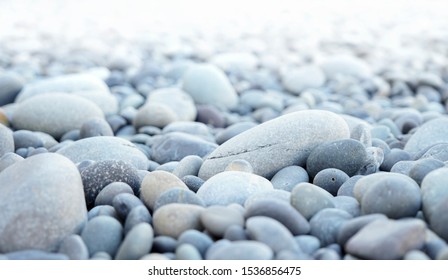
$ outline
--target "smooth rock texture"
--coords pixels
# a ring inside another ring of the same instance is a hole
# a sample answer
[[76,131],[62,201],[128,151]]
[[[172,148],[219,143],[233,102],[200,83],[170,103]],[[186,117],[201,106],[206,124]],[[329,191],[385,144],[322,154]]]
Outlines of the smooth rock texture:
[[361,79],[367,78],[372,75],[370,68],[364,61],[360,59],[353,56],[345,55],[336,55],[328,58],[320,65],[326,76],[333,79],[340,75],[345,75],[355,77]]
[[13,72],[3,72],[5,73],[0,73],[0,106],[2,106],[8,104],[13,103],[16,97],[22,89],[24,85],[24,79],[19,75]]
[[56,154],[45,153],[34,156],[18,162],[4,170],[0,174],[0,208],[3,209],[0,221],[0,252],[10,252],[19,250],[36,249],[49,251],[56,250],[62,240],[68,235],[79,232],[87,221],[87,213],[81,177],[75,165],[66,158]]
[[314,215],[324,208],[334,208],[333,196],[329,193],[323,189],[315,185],[308,183],[301,183],[295,186],[291,192],[291,205],[296,209],[309,221]]
[[95,206],[102,205],[112,205],[112,202],[115,196],[119,194],[124,193],[134,194],[134,192],[132,188],[126,183],[122,182],[112,182],[101,189],[101,190],[98,194],[95,199]]
[[68,236],[62,241],[60,246],[58,250],[58,253],[66,255],[69,259],[74,260],[86,260],[89,258],[89,254],[88,249],[84,242],[80,236],[76,234],[73,234]]
[[286,90],[298,95],[304,90],[311,88],[318,88],[322,86],[325,82],[326,78],[324,73],[320,67],[313,65],[306,65],[298,68],[294,68],[282,74],[282,83]]
[[310,221],[311,233],[314,236],[318,237],[322,246],[326,246],[337,242],[338,235],[341,227],[348,221],[353,218],[350,214],[345,211],[338,209],[331,208],[329,209],[323,209],[313,216]]
[[418,127],[416,131],[407,142],[404,148],[404,150],[410,153],[416,153],[435,144],[444,143],[448,143],[448,133],[445,128],[448,126],[448,118],[444,117],[440,117],[429,121]]
[[15,147],[14,142],[13,133],[10,128],[0,123],[0,157],[1,157],[7,153],[10,153],[15,151]]
[[172,203],[161,207],[154,213],[153,218],[153,224],[154,230],[156,235],[166,235],[174,238],[178,238],[183,232],[187,230],[192,229],[202,230],[203,227],[200,221],[200,216],[204,209],[203,207],[195,205],[183,204]]
[[214,176],[206,181],[198,190],[197,194],[204,202],[207,206],[214,205],[227,205],[233,203],[237,203],[243,205],[247,198],[253,194],[268,191],[273,189],[272,184],[266,179],[260,176],[240,171],[225,171]]
[[247,241],[234,241],[218,248],[211,253],[206,255],[208,260],[271,260],[274,255],[272,249],[265,244],[261,242],[249,240]]
[[199,177],[207,179],[218,173],[223,171],[230,162],[236,159],[243,159],[249,162],[254,169],[254,173],[262,176],[266,178],[270,178],[281,169],[287,166],[294,165],[304,165],[312,149],[321,143],[328,141],[347,138],[350,136],[349,129],[346,122],[336,114],[327,111],[315,110],[307,110],[309,111],[291,113],[277,118],[259,125],[236,136],[224,143],[211,153],[205,160],[199,172]]
[[81,97],[58,93],[39,94],[39,95],[28,99],[18,104],[12,118],[12,125],[17,129],[21,129],[45,132],[58,139],[65,133],[74,129],[79,129],[85,121],[94,118],[104,118],[104,114],[98,106],[94,103]]
[[207,208],[201,214],[200,219],[206,230],[215,236],[220,237],[224,236],[227,229],[234,225],[243,226],[245,221],[244,217],[241,213],[236,210],[229,207],[222,206],[218,205],[214,205]]
[[406,253],[412,250],[422,248],[425,238],[425,231],[426,227],[425,223],[417,219],[410,219],[406,220],[379,220],[372,222],[365,226],[357,233],[353,237],[349,239],[345,246],[345,250],[350,254],[365,259],[387,260],[400,259],[404,257]]
[[134,144],[127,140],[115,137],[103,136],[99,136],[78,140],[58,150],[57,153],[62,155],[77,163],[87,160],[99,161],[106,160],[121,160],[126,163],[133,165],[135,168],[145,170],[148,166],[148,159]]
[[146,104],[151,103],[159,103],[164,105],[171,109],[174,113],[176,117],[176,121],[193,121],[196,119],[197,111],[194,102],[193,98],[188,94],[179,88],[173,88],[163,88],[152,91],[147,98]]
[[83,123],[81,127],[80,128],[80,139],[85,138],[99,136],[114,136],[112,129],[106,120],[101,118],[93,118]]
[[190,95],[196,103],[214,105],[218,107],[231,108],[235,107],[238,101],[238,97],[234,89],[223,71],[214,65],[208,64],[197,64],[189,67],[182,78],[182,89]]
[[140,223],[134,227],[127,233],[124,239],[119,248],[115,257],[116,260],[135,260],[139,259],[150,252],[152,246],[154,235],[153,229],[149,224],[145,223]]
[[87,247],[90,255],[92,258],[96,253],[103,252],[107,253],[110,257],[114,257],[122,241],[123,235],[123,229],[121,224],[114,218],[106,216],[98,216],[88,221],[81,234],[81,236]]
[[272,177],[271,182],[275,189],[284,190],[289,192],[298,184],[304,182],[309,183],[309,176],[307,172],[303,167],[297,166],[289,166],[280,170]]
[[177,203],[190,204],[202,206],[205,206],[205,202],[192,191],[187,189],[174,187],[174,188],[169,189],[160,194],[154,205],[154,211],[163,206],[172,203]]

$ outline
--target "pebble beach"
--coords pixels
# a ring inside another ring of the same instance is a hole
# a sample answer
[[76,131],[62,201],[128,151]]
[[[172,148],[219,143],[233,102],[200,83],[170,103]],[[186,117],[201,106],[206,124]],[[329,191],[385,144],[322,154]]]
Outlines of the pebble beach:
[[424,260],[448,260],[448,5],[440,1],[386,1],[359,3],[355,1],[284,1],[252,3],[170,0],[163,4],[153,1],[51,1],[0,1],[0,260]]

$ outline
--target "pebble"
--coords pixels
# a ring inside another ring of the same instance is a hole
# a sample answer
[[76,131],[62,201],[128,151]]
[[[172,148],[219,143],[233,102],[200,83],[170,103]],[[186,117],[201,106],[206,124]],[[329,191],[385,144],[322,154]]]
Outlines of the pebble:
[[150,224],[152,223],[152,219],[151,215],[148,210],[144,205],[140,205],[131,209],[127,215],[125,220],[124,227],[124,233],[127,234],[134,226],[139,224],[142,223],[146,223]]
[[407,160],[402,160],[404,161],[400,161],[393,165],[391,169],[390,170],[391,173],[398,173],[409,176],[409,173],[410,171],[414,166],[416,162],[417,161]]
[[143,202],[137,197],[135,195],[127,193],[122,193],[115,196],[112,202],[112,205],[115,209],[117,213],[119,218],[124,221],[130,212],[135,208],[139,206],[144,206]]
[[387,220],[386,216],[382,214],[367,214],[369,215],[358,216],[360,217],[355,217],[352,219],[344,223],[340,228],[337,237],[337,242],[339,245],[344,247],[348,240],[352,237],[360,230],[365,226],[370,223],[377,220]]
[[167,236],[163,235],[158,235],[160,236],[155,236],[153,241],[152,252],[160,253],[175,252],[175,251],[177,247],[177,240],[172,237]]
[[376,213],[381,213],[393,219],[397,219],[407,217],[414,217],[421,208],[422,200],[420,188],[416,182],[410,178],[404,175],[396,173],[377,173],[366,176],[358,181],[355,186],[354,191],[355,195],[361,206],[362,215]]
[[341,75],[347,76],[351,76],[360,79],[364,79],[369,78],[372,74],[370,67],[362,60],[353,56],[343,54],[331,56],[324,61],[320,66],[325,74],[329,79],[334,79]]
[[198,231],[199,230],[189,229],[191,230],[187,230],[181,234],[178,238],[178,247],[182,245],[183,244],[189,244],[195,247],[198,251],[202,257],[205,257],[205,254],[210,246],[214,243],[212,239],[206,234]]
[[411,159],[411,155],[406,151],[397,148],[393,148],[387,155],[385,155],[383,163],[380,166],[380,170],[385,171],[391,171],[392,167],[399,162],[403,161],[407,161]]
[[230,225],[226,230],[222,238],[230,241],[247,240],[249,239],[249,238],[245,229],[241,225],[233,224],[234,225]]
[[259,200],[263,200],[267,198],[276,199],[289,203],[291,198],[291,193],[287,191],[274,189],[275,190],[270,190],[265,192],[257,193],[254,194],[248,197],[244,204],[244,208],[250,208],[253,203],[258,201]]
[[225,172],[219,173],[204,182],[197,192],[198,197],[202,199],[207,206],[214,205],[228,205],[232,203],[237,203],[243,205],[247,199],[247,198],[256,193],[268,191],[273,189],[272,184],[266,179],[260,176],[240,171],[227,171]]
[[299,249],[298,244],[296,243],[292,234],[285,226],[276,220],[269,217],[261,216],[257,216],[246,219],[246,228],[248,236],[252,239],[263,243],[267,245],[276,253],[277,253],[283,250],[298,251]]
[[207,259],[210,260],[269,260],[273,259],[274,255],[273,251],[270,247],[265,244],[261,242],[250,240],[243,240],[239,241],[234,241],[224,245],[217,248],[210,253],[207,254]]
[[143,106],[139,108],[132,122],[133,126],[137,129],[146,126],[153,126],[157,127],[162,128],[173,122],[177,121],[177,116],[175,112],[170,107],[166,105],[161,103],[156,102],[154,103],[147,103]]
[[420,152],[414,155],[414,159],[422,159],[429,158],[439,160],[444,162],[448,161],[448,143],[438,143],[440,144],[435,144],[431,146],[426,149],[424,149]]
[[84,197],[82,181],[77,168],[71,161],[57,154],[45,153],[22,160],[0,172],[0,207],[2,211],[2,219],[0,219],[0,251],[5,253],[14,251],[35,249],[49,251],[56,250],[58,245],[67,235],[78,232],[83,227],[87,220],[87,212]]
[[178,178],[182,178],[188,175],[190,175],[197,176],[200,168],[203,162],[202,158],[196,155],[189,155],[180,160],[179,165],[178,163],[176,167],[173,171],[173,174],[177,176]]
[[361,168],[366,164],[368,156],[364,145],[359,141],[352,139],[341,139],[343,140],[328,141],[319,145],[311,151],[306,161],[306,169],[310,177],[314,178],[319,171],[329,168],[336,168],[346,173],[350,177],[356,175]]
[[86,260],[89,258],[89,254],[88,249],[86,245],[80,236],[76,234],[72,234],[63,239],[59,247],[58,252],[59,253],[68,256],[69,259],[74,260]]
[[245,218],[248,219],[252,217],[259,216],[263,216],[272,218],[283,224],[293,235],[298,235],[307,234],[310,230],[310,225],[306,219],[288,202],[285,202],[278,199],[266,198],[264,199],[260,199],[251,203],[249,207],[246,208]]
[[163,134],[167,134],[171,132],[180,132],[192,135],[203,139],[210,142],[214,142],[214,139],[209,128],[204,124],[200,122],[188,121],[177,121],[175,122],[170,124],[163,128],[162,132]]
[[106,120],[114,133],[118,132],[120,128],[124,127],[127,123],[126,119],[119,115],[114,114],[106,117]]
[[197,105],[197,121],[217,128],[221,128],[226,126],[226,120],[223,115],[219,110],[219,109],[212,105]]
[[336,196],[339,189],[342,184],[350,178],[346,173],[338,169],[334,168],[327,168],[318,172],[315,176],[313,180],[313,184],[318,186],[324,189],[334,196]]
[[427,158],[425,159],[421,159],[416,161],[410,170],[408,176],[415,180],[416,181],[418,185],[420,185],[425,176],[432,171],[445,166],[444,162],[441,161],[436,159],[431,158]]
[[[304,165],[312,149],[321,143],[328,141],[349,137],[349,130],[345,121],[339,116],[330,112],[318,110],[311,110],[304,112],[297,112],[288,114],[277,118],[259,125],[240,134],[232,138],[215,149],[204,161],[199,172],[199,177],[207,179],[218,173],[223,171],[229,163],[235,159],[243,159],[249,162],[254,169],[254,173],[270,179],[281,169],[287,166],[294,165]],[[319,126],[319,131],[314,128]]]
[[322,248],[318,250],[313,254],[313,258],[316,260],[341,260],[341,256],[334,250],[327,248]]
[[107,252],[99,251],[101,252],[97,252],[91,256],[90,260],[112,260],[112,257]]
[[114,136],[112,129],[109,124],[105,119],[99,118],[94,118],[84,122],[80,128],[80,130],[79,135],[80,139],[85,138],[99,136]]
[[19,75],[13,72],[2,72],[4,73],[0,73],[0,106],[3,106],[7,104],[13,103],[16,97],[22,89],[25,83],[23,78]]
[[216,54],[210,59],[211,63],[217,66],[223,70],[227,72],[234,72],[238,73],[249,70],[254,71],[258,64],[258,57],[250,52],[226,52],[224,53],[220,53]]
[[406,260],[430,260],[430,258],[423,252],[419,250],[411,250],[404,255],[403,259]]
[[9,152],[0,157],[0,172],[1,172],[8,167],[18,162],[23,160],[24,158],[15,153]]
[[229,163],[230,164],[226,167],[225,171],[237,171],[249,173],[253,173],[253,169],[250,163],[245,160],[241,159],[236,159]]
[[142,183],[141,182],[140,198],[149,209],[153,210],[156,202],[160,195],[166,191],[173,188],[180,188],[188,190],[187,186],[177,177],[171,173],[162,170],[158,170],[152,172],[145,176]]
[[124,182],[130,186],[135,194],[140,193],[140,187],[139,178],[135,167],[121,160],[102,160],[94,163],[85,168],[81,173],[81,175],[83,182],[87,206],[90,206],[94,204],[97,196],[104,187],[114,182]]
[[39,94],[38,96],[30,98],[18,104],[14,112],[12,120],[12,124],[16,129],[20,129],[45,132],[58,139],[65,133],[74,129],[80,129],[83,123],[88,120],[94,118],[104,118],[104,114],[96,104],[86,99],[77,96],[58,93],[50,93],[46,94]]
[[361,211],[359,202],[353,197],[347,196],[337,196],[333,198],[333,202],[335,206],[336,209],[344,210],[345,211],[354,217],[357,217],[361,215]]
[[120,160],[133,166],[137,169],[147,170],[148,164],[148,159],[135,145],[128,141],[117,137],[103,136],[99,137],[91,137],[79,140],[72,143],[59,149],[57,153],[62,155],[77,163],[87,160],[99,161],[108,160],[113,160],[117,161]]
[[326,78],[325,74],[319,66],[315,65],[307,65],[296,68],[290,69],[282,74],[282,83],[285,89],[290,92],[297,95],[303,91],[307,89],[314,88],[318,88],[324,85]]
[[342,184],[338,190],[337,195],[338,196],[347,196],[354,197],[354,189],[356,182],[360,179],[364,177],[365,176],[360,175],[356,175],[351,177]]
[[172,203],[179,203],[197,205],[205,207],[205,203],[197,194],[192,191],[188,189],[174,187],[174,188],[169,189],[160,194],[154,205],[153,211],[155,211],[159,208],[165,205]]
[[5,254],[6,258],[9,260],[62,260],[69,260],[68,256],[60,253],[53,253],[45,251],[35,249],[31,249],[29,250],[20,250],[12,252]]
[[343,210],[337,209],[322,209],[311,218],[310,223],[311,228],[310,233],[314,236],[318,237],[322,246],[326,246],[337,242],[337,239],[340,228],[344,225],[344,223],[353,218],[350,214]]
[[170,88],[160,88],[151,92],[147,98],[146,104],[153,103],[157,103],[162,104],[166,106],[173,111],[176,117],[176,121],[195,121],[197,114],[197,110],[195,106],[193,98],[188,94],[179,88],[172,87]]
[[311,255],[315,252],[321,247],[321,243],[319,239],[315,236],[311,235],[299,235],[294,237],[295,241],[298,243],[300,250],[306,254]]
[[95,206],[102,205],[112,205],[112,202],[115,196],[119,194],[124,193],[134,194],[133,190],[127,183],[121,182],[112,182],[104,187],[98,194],[95,199]]
[[402,259],[406,253],[413,250],[422,248],[425,240],[425,231],[426,227],[425,223],[417,219],[393,220],[386,220],[382,219],[371,222],[365,226],[346,242],[345,251],[350,254],[364,259],[387,260]]
[[154,212],[153,219],[153,224],[154,230],[156,235],[165,235],[170,236],[174,238],[178,238],[181,234],[187,230],[192,229],[202,230],[203,227],[200,221],[200,216],[204,209],[203,207],[197,205],[183,204],[172,203],[161,207],[158,210]]
[[182,177],[182,180],[188,188],[192,191],[196,193],[203,184],[205,181],[200,178],[196,176],[191,175],[187,175],[187,176]]
[[227,77],[223,71],[217,67],[211,64],[197,64],[189,67],[181,78],[182,89],[190,95],[197,104],[207,104],[228,109],[235,108],[238,102],[238,97],[235,91]]
[[98,216],[88,221],[81,234],[81,236],[87,247],[90,255],[92,257],[99,252],[106,252],[109,256],[114,257],[122,241],[123,235],[123,229],[121,224],[115,219],[111,217],[107,216]]
[[13,136],[15,149],[16,150],[20,148],[26,148],[31,147],[36,148],[43,147],[44,145],[43,141],[36,135],[33,132],[25,130],[18,130],[13,132]]
[[229,207],[222,206],[218,205],[212,205],[214,206],[207,207],[205,212],[204,210],[200,216],[200,220],[204,227],[207,231],[214,236],[219,237],[223,237],[226,232],[231,226],[236,225],[243,226],[245,220],[243,215],[238,211]]
[[182,244],[177,247],[175,252],[177,261],[178,260],[201,260],[203,259],[201,255],[198,251],[193,245],[187,243],[183,243],[185,244]]
[[206,141],[198,137],[184,133],[178,132],[173,132],[165,135],[160,138],[153,143],[152,148],[153,150],[152,159],[160,164],[163,164],[172,161],[180,161],[185,157],[191,155],[195,155],[201,157],[205,157],[218,147],[216,144]]
[[118,220],[119,218],[117,213],[114,207],[110,205],[98,205],[100,206],[96,206],[89,210],[88,215],[88,220],[90,220],[98,216],[108,216],[114,218]]
[[300,183],[292,189],[291,194],[291,205],[298,211],[308,220],[309,220],[317,213],[321,210],[327,208],[334,208],[333,196],[328,192],[321,188],[315,185],[308,183]]
[[234,137],[242,133],[243,132],[255,127],[257,124],[254,122],[241,122],[230,125],[216,135],[216,143],[220,145],[225,142]]
[[280,170],[272,177],[271,182],[275,189],[284,190],[289,192],[298,184],[304,182],[309,183],[309,177],[307,171],[303,167],[299,166],[289,166]]
[[6,126],[0,123],[0,140],[1,138],[0,145],[0,157],[1,157],[7,153],[10,153],[15,151],[15,145],[12,130]]
[[141,223],[136,225],[126,234],[124,239],[117,251],[115,258],[117,260],[137,260],[150,252],[153,242],[154,236],[154,232],[151,226],[147,223]]
[[429,121],[420,126],[414,134],[410,138],[405,145],[404,150],[410,153],[416,153],[435,144],[441,143],[448,142],[448,134],[445,129],[448,124],[448,118],[444,117],[440,117]]

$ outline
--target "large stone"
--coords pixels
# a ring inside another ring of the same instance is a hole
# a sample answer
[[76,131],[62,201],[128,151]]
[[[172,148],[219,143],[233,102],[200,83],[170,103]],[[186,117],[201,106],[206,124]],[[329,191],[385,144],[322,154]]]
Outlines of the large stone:
[[98,106],[92,102],[83,98],[77,96],[58,93],[50,93],[39,95],[28,99],[18,104],[16,109],[13,114],[12,121],[12,125],[17,129],[22,129],[34,131],[39,131],[47,133],[56,138],[60,138],[65,133],[75,129],[80,129],[83,123],[93,118],[104,118],[104,114]]
[[441,117],[429,121],[418,127],[416,132],[412,135],[405,145],[404,150],[410,153],[417,153],[427,148],[436,144],[443,143],[448,143],[448,131],[446,128],[448,125],[448,117]]
[[225,170],[228,164],[236,159],[243,159],[247,161],[252,165],[255,174],[268,178],[272,177],[275,173],[286,166],[295,165],[304,166],[309,155],[313,148],[323,142],[346,138],[350,137],[349,129],[345,121],[336,114],[328,111],[314,110],[308,110],[288,114],[277,118],[259,125],[240,134],[228,140],[211,153],[205,160],[199,172],[199,177],[207,179],[216,174]]
[[45,153],[30,157],[7,168],[0,173],[0,208],[2,212],[0,222],[0,252],[9,252],[30,249],[37,249],[49,251],[56,250],[63,239],[70,234],[79,232],[87,220],[87,212],[81,177],[75,165],[65,157],[50,153]]
[[218,107],[231,108],[235,107],[238,102],[238,97],[230,82],[223,71],[217,67],[211,64],[195,64],[197,65],[190,66],[182,78],[182,89],[192,97],[196,103],[214,105]]
[[0,123],[0,159],[4,154],[14,152],[15,148],[13,133],[9,128]]
[[98,136],[79,140],[60,149],[56,152],[65,156],[74,162],[77,163],[87,160],[99,161],[104,160],[121,160],[132,165],[138,169],[146,170],[148,166],[148,159],[134,144],[127,140],[121,138],[108,136]]

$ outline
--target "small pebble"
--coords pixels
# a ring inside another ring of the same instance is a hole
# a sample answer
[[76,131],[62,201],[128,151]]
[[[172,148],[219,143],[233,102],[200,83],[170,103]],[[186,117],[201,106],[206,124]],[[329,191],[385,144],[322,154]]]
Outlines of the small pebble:
[[310,220],[312,216],[321,210],[327,208],[334,208],[333,196],[328,192],[321,188],[315,185],[308,183],[301,183],[294,187],[291,193],[291,205],[296,209],[308,220]]

